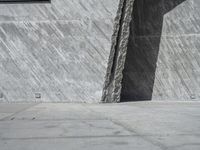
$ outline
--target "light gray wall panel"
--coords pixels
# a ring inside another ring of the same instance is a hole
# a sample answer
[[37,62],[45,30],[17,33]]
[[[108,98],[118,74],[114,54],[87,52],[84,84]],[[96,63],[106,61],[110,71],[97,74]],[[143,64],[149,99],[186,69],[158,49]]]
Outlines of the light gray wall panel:
[[[100,102],[103,85],[111,43],[110,41],[113,30],[114,19],[117,11],[118,4],[118,0],[51,0],[51,3],[31,4],[0,4],[0,96],[0,102],[5,101],[14,102],[23,101],[27,102],[31,101],[58,102]],[[37,95],[41,93],[41,98],[36,99]]]

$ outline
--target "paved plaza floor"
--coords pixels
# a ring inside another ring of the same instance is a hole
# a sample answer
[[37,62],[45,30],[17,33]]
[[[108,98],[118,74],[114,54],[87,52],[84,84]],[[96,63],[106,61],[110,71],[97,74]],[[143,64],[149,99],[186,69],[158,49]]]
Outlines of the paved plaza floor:
[[133,102],[129,103],[109,104],[80,104],[58,103],[21,104],[6,104],[0,103],[0,150],[200,150],[200,102]]

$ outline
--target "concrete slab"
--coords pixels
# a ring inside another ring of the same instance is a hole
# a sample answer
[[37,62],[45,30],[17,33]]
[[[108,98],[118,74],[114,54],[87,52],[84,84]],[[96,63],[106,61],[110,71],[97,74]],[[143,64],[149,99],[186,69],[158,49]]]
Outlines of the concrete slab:
[[[90,110],[85,106],[82,104],[74,104],[64,103],[60,104],[52,103],[42,103],[40,104],[35,106],[28,109],[23,112],[19,112],[16,116],[15,114],[15,120],[31,120],[34,118],[37,120],[86,120],[100,120],[105,118],[100,114],[98,113],[91,113],[91,110]],[[10,118],[8,120],[12,118],[10,116]]]
[[1,147],[4,150],[12,150],[9,148],[13,147],[13,149],[18,150],[36,150],[34,149],[41,150],[47,149],[50,150],[78,150],[91,150],[89,149],[98,150],[120,150],[126,148],[126,150],[141,149],[146,149],[148,146],[148,150],[160,150],[160,148],[159,147],[145,141],[137,138],[138,137],[131,137],[133,138],[127,137],[121,137],[123,138],[115,137],[96,138],[90,137],[92,138],[86,138],[76,139],[70,138],[72,139],[35,139],[21,140],[17,140],[1,141],[2,144]]
[[[26,107],[22,104],[9,106],[9,104],[0,104],[1,113],[7,113],[12,115],[0,120],[0,150],[42,150],[46,149],[55,150],[66,150],[86,150],[91,149],[100,150],[119,150],[124,149],[151,150],[200,150],[200,102],[137,102],[135,103],[107,104],[41,104],[35,105],[31,104]],[[13,107],[13,114],[12,110],[7,110]]]
[[0,103],[0,120],[1,120],[8,117],[11,118],[12,118],[12,115],[18,113],[20,113],[20,111],[23,111],[27,109],[32,106],[37,105],[35,104],[17,104],[11,103],[13,104],[9,103],[11,104],[5,103]]
[[15,112],[21,111],[37,104],[33,103],[32,104],[30,103],[23,103],[25,104],[21,103],[20,104],[18,103],[0,103],[0,113],[17,113]]
[[13,114],[11,113],[0,113],[0,120],[5,118],[6,117],[11,116]]
[[1,122],[0,127],[0,137],[3,139],[24,139],[31,138],[35,139],[40,138],[72,138],[77,137],[75,138],[90,137],[104,137],[108,136],[109,137],[128,136],[132,135],[128,131],[124,130],[123,127],[119,126],[108,120],[72,120],[60,121],[56,120],[42,121],[37,121],[32,120],[34,121],[5,121]]

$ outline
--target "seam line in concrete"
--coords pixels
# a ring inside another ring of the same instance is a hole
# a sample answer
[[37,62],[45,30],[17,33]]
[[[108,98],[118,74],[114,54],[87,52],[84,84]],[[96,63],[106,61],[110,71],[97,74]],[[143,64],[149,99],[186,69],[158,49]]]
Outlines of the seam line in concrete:
[[25,108],[13,113],[12,114],[1,119],[0,120],[0,121],[4,121],[8,119],[9,118],[13,117],[18,114],[31,108],[36,106],[40,104],[40,103],[35,104],[37,103],[34,104],[30,106]]
[[109,117],[101,114],[102,113],[97,112],[90,108],[86,106],[90,111],[91,109],[91,112],[96,113],[98,113],[102,115],[100,116],[104,116],[104,118],[110,121],[114,124],[118,126],[123,128],[124,130],[129,132],[132,136],[137,135],[137,137],[138,137],[154,145],[155,146],[159,147],[160,149],[164,150],[168,149],[168,147],[157,141],[157,142],[154,141],[148,138],[148,136],[145,136],[137,132],[133,129],[127,125],[125,125],[121,122],[120,121],[115,119],[114,121],[111,117]]
[[[0,140],[42,140],[57,139],[81,139],[96,138],[120,138],[135,137],[139,137],[137,136],[142,137],[140,136],[145,137],[149,137],[160,136],[158,135],[146,135],[136,134],[132,134],[130,135],[101,135],[97,136],[99,135],[95,136],[90,135],[82,136],[68,136],[52,137],[30,137],[14,138],[0,138]],[[153,144],[157,146],[159,145],[155,144],[154,143],[156,142],[152,143]],[[181,136],[180,134],[179,136]],[[187,136],[186,134],[185,136]],[[148,142],[150,142],[149,140]]]

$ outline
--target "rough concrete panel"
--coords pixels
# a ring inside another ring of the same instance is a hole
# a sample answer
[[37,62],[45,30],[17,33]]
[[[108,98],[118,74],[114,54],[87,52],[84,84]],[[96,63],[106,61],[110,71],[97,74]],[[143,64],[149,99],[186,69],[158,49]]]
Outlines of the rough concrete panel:
[[21,101],[66,102],[99,102],[101,98],[102,90],[111,44],[111,36],[113,32],[113,26],[118,6],[119,0],[51,0],[51,3],[7,4],[0,4],[0,101],[16,102]]
[[200,4],[199,0],[136,0],[134,8],[134,12],[132,16],[133,20],[131,24],[131,35],[129,40],[127,57],[123,74],[124,74],[122,93],[122,101],[149,100],[200,100],[200,55],[199,51],[200,47]]

